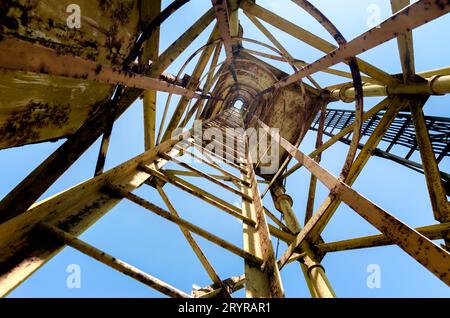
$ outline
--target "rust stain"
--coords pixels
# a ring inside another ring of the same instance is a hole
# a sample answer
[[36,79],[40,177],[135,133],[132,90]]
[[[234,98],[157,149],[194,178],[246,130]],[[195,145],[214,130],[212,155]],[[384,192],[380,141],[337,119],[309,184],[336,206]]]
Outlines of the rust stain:
[[67,122],[68,122],[71,111],[69,104],[65,105],[52,105],[47,103],[31,101],[25,107],[23,111],[15,111],[11,113],[10,117],[6,119],[4,124],[0,128],[0,134],[3,140],[14,141],[15,144],[21,144],[40,139],[39,138],[40,132],[41,129],[58,128],[62,129]]

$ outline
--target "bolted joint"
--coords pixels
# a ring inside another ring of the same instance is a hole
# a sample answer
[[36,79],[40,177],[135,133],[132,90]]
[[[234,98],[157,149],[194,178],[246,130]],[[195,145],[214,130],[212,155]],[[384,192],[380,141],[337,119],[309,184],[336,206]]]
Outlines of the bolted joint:
[[292,197],[284,193],[279,195],[278,195],[275,200],[275,206],[277,210],[283,213],[285,212],[283,211],[282,210],[281,205],[281,201],[284,200],[288,201],[289,204],[292,208],[293,204],[293,200]]

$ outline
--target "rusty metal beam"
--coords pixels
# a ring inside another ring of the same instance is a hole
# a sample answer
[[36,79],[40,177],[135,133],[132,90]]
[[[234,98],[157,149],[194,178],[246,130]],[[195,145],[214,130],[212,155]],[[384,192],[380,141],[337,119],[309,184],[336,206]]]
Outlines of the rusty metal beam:
[[[291,255],[286,262],[286,264],[298,259],[301,263],[301,268],[303,272],[312,297],[317,298],[332,298],[336,297],[334,291],[317,256],[313,251],[309,243],[305,241],[300,244],[301,251],[300,256]],[[272,198],[277,209],[283,213],[287,225],[290,230],[297,235],[302,229],[298,220],[292,207],[293,201],[291,197],[285,193],[285,189],[282,187],[277,185],[272,188]],[[281,260],[277,263],[280,268],[284,265]]]
[[[159,26],[171,15],[190,0],[176,0],[171,3],[161,12],[161,0],[140,3],[140,10],[141,14],[140,19],[142,32],[135,42],[130,53],[125,60],[123,64],[123,71],[130,71],[130,65],[138,58],[140,69],[147,69],[148,62],[158,60],[159,50]],[[144,148],[147,150],[154,146],[154,138],[156,107],[156,90],[151,90],[146,92],[142,95],[144,110]],[[110,139],[115,119],[117,118],[117,109],[113,106],[109,116],[109,120],[105,127],[103,134],[94,175],[97,176],[103,172]],[[123,93],[123,87],[116,84],[116,95]],[[129,94],[137,94],[138,90],[129,88],[124,91]],[[158,64],[162,65],[165,60],[159,60]],[[159,77],[161,80],[165,73],[161,73]],[[166,52],[171,50],[174,45],[172,45]],[[177,85],[176,80],[171,83]],[[140,53],[141,47],[143,47],[142,53]],[[151,75],[159,75],[155,73]]]
[[[422,95],[426,94],[435,95],[442,95],[450,93],[450,75],[436,75],[429,78],[425,78],[426,81],[413,83],[411,82],[404,84],[399,84],[393,87],[374,84],[366,85],[363,86],[363,92],[365,97],[393,96],[396,95]],[[341,100],[348,103],[353,101],[355,97],[355,92],[353,86],[350,84],[335,88],[330,88],[330,94],[333,101]]]
[[154,176],[164,182],[170,183],[178,188],[199,198],[207,202],[225,212],[243,221],[251,226],[255,225],[254,221],[242,215],[240,210],[233,205],[213,195],[190,183],[182,179],[175,176],[171,176],[166,173],[159,171],[154,170],[144,166],[139,167],[144,171]]
[[[401,109],[402,109],[408,104],[408,100],[399,98],[398,97],[393,99],[377,126],[363,147],[355,160],[351,166],[348,175],[343,180],[346,184],[350,186],[354,183],[364,167],[372,155],[372,150],[375,149]],[[322,216],[320,222],[318,222],[312,231],[309,237],[312,241],[316,241],[330,219],[339,206],[341,202],[335,195],[332,191],[321,206]]]
[[[226,55],[226,60],[225,62],[229,69],[231,73],[236,86],[237,84],[237,76],[236,72],[234,68],[234,50],[231,32],[230,29],[229,11],[228,8],[227,1],[223,0],[211,0],[215,13],[221,37],[224,47]],[[235,22],[233,28],[234,33],[238,32],[238,23],[237,10],[235,10],[233,18]],[[233,35],[236,36],[236,34]]]
[[[348,134],[352,132],[354,128],[354,122],[345,128],[341,130],[338,134],[331,138],[321,146],[309,154],[310,158],[314,158],[319,155],[341,139],[343,137]],[[376,114],[383,110],[387,108],[391,102],[391,98],[386,98],[371,109],[364,113],[362,120],[365,121],[369,119]],[[287,177],[302,167],[304,165],[301,163],[297,163],[289,169],[283,174],[281,178],[285,178]]]
[[[335,50],[336,46],[283,18],[256,4],[250,0],[243,0],[240,5],[243,10],[250,13],[260,19],[285,32],[305,43],[325,53],[328,53]],[[381,83],[386,84],[394,84],[399,81],[387,73],[360,59],[357,59],[358,65],[361,71]],[[325,71],[329,67],[325,67],[320,71]]]
[[[305,219],[304,223],[306,224],[313,215],[315,196],[316,191],[317,179],[314,175],[311,175],[310,179],[308,195],[306,208],[305,213]],[[319,119],[319,123],[316,140],[315,147],[317,150],[323,145],[323,141],[324,123],[326,115],[326,106],[324,105],[321,110]],[[321,154],[320,154],[313,159],[317,162],[320,163],[321,158]]]
[[[210,285],[197,290],[193,290],[193,298],[210,298],[215,297],[222,292],[222,288],[219,287],[218,289],[216,285]],[[224,280],[223,283],[230,292],[233,293],[243,288],[244,288],[246,280],[245,275],[235,276]]]
[[179,160],[172,156],[161,154],[160,156],[165,159],[173,162],[197,174],[205,179],[210,181],[215,184],[237,195],[246,200],[251,201],[252,199],[251,197],[234,188],[233,188],[217,179],[216,178],[205,173],[200,170],[195,168],[188,164]]
[[[187,84],[187,88],[192,89],[197,89],[199,85],[199,81],[215,48],[212,44],[218,37],[219,33],[217,26],[215,26],[212,31],[207,42],[207,47],[203,50]],[[182,96],[179,101],[165,130],[165,132],[161,140],[164,141],[171,137],[173,130],[178,126],[183,115],[189,102],[192,97],[188,96]],[[160,124],[163,125],[163,122]]]
[[[343,201],[368,222],[393,241],[406,252],[446,284],[450,286],[450,253],[435,244],[430,240],[396,218],[355,191],[342,181],[332,175],[324,169],[316,162],[300,151],[277,133],[272,131],[264,124],[261,122],[259,123],[271,134],[273,138],[279,138],[281,146],[289,152],[295,159],[304,164],[306,168],[318,178],[327,188],[331,190],[334,196],[339,198]],[[281,258],[281,263],[282,267],[307,237],[323,215],[321,207],[319,210],[310,220]]]
[[204,238],[209,241],[214,243],[235,254],[251,262],[260,266],[264,262],[261,258],[245,251],[234,245],[199,227],[183,219],[178,217],[148,201],[147,201],[132,193],[110,185],[104,190],[112,194],[125,198],[170,221],[181,226],[194,233]]
[[[214,176],[215,178],[219,178],[227,180],[231,179],[248,186],[249,184],[243,180],[239,177],[221,168],[219,165],[212,161],[208,161],[199,156],[192,152],[187,149],[183,151],[183,154],[187,155],[211,167],[212,168],[217,170],[223,174],[223,176]],[[207,155],[203,154],[202,155],[206,157],[206,156]]]
[[[404,83],[408,82],[415,73],[414,49],[413,42],[413,35],[411,30],[399,35],[397,38],[398,47],[399,51],[403,74],[403,79]],[[393,15],[397,12],[410,5],[410,0],[391,0],[391,6]]]
[[[63,246],[53,240],[42,240],[42,237],[34,235],[34,230],[40,222],[57,223],[73,235],[78,236],[117,204],[121,200],[104,194],[100,191],[106,182],[115,184],[125,190],[132,191],[143,184],[151,176],[136,169],[142,161],[152,165],[155,169],[159,169],[166,163],[156,157],[158,152],[180,152],[172,149],[174,145],[190,136],[192,132],[191,130],[183,133],[176,138],[163,143],[157,147],[135,157],[99,176],[86,181],[40,202],[36,204],[24,213],[20,213],[0,224],[0,272],[0,296],[4,296],[10,292],[61,250]],[[17,201],[13,206],[18,205],[22,201]],[[41,181],[38,174],[37,180]],[[28,200],[27,195],[23,200]]]
[[[218,79],[221,73],[221,68],[215,72],[218,65],[219,67],[218,60],[221,52],[222,44],[221,42],[218,42],[215,47],[211,59],[210,67],[206,76],[206,80],[203,89],[203,95],[207,94],[211,89]],[[185,127],[192,117],[196,114],[195,119],[199,119],[204,106],[205,100],[203,99],[198,99],[189,111],[181,122],[180,127]],[[202,80],[200,78],[200,83]]]
[[[389,245],[396,244],[390,239],[382,234],[378,235],[374,235],[351,239],[333,242],[320,243],[315,246],[319,253],[323,253],[343,251],[364,248],[376,247]],[[443,223],[423,227],[415,228],[416,231],[425,236],[430,240],[434,240],[443,239],[447,237],[448,233],[450,233],[450,223]]]
[[242,213],[248,217],[256,221],[256,227],[250,227],[246,224],[243,225],[243,233],[244,249],[260,257],[264,260],[264,268],[255,266],[247,261],[245,264],[245,277],[247,278],[246,287],[246,297],[275,297],[277,298],[284,297],[284,291],[278,267],[276,261],[272,243],[269,233],[270,229],[265,218],[264,209],[257,185],[256,178],[250,156],[248,153],[246,161],[247,164],[243,163],[242,166],[248,169],[248,173],[242,173],[242,178],[252,185],[250,187],[242,186],[242,191],[247,194],[253,196],[252,202],[242,200]]
[[212,4],[214,9],[218,24],[218,28],[224,45],[226,56],[227,64],[231,64],[233,59],[233,51],[232,40],[230,31],[229,14],[228,10],[227,1],[221,0],[212,0]]
[[392,17],[381,23],[379,27],[375,27],[336,49],[318,60],[305,67],[298,72],[288,77],[277,82],[262,92],[262,94],[281,88],[296,82],[306,76],[325,69],[345,60],[377,46],[395,37],[400,33],[403,33],[429,22],[449,12],[450,10],[450,4],[444,1],[437,1],[431,2],[427,0],[420,0],[393,15]]
[[[241,51],[256,56],[260,56],[277,61],[286,62],[286,58],[281,56],[271,54],[264,52],[259,51],[246,48],[242,48]],[[329,74],[347,78],[353,78],[351,73],[330,68],[320,71]],[[301,68],[311,63],[309,63],[304,61],[296,58],[293,58],[290,62],[298,68]],[[366,76],[361,76],[362,80],[367,83],[380,84],[380,82],[370,77]],[[250,15],[247,12],[246,15]]]
[[[116,105],[111,105],[111,101],[105,101],[105,105],[86,122],[61,146],[50,156],[35,169],[6,196],[0,201],[0,223],[25,211],[87,150],[104,131],[110,119],[111,108],[114,108],[115,118],[118,118],[142,93],[141,89],[126,88],[123,93],[118,99]],[[204,15],[176,41],[166,50],[161,54],[156,62],[152,64],[152,68],[147,75],[160,77],[164,70],[173,62],[174,58],[184,51],[189,44],[198,36],[203,27],[211,22],[214,16],[213,10],[211,10]],[[185,0],[176,0],[165,9],[161,13],[150,25],[150,29],[145,35],[150,36],[153,28],[158,26],[168,18],[172,12],[188,1]],[[18,61],[20,66],[23,61]],[[1,40],[0,45],[5,44]],[[135,61],[131,57],[130,62]],[[142,37],[142,41],[146,38]]]
[[10,70],[24,71],[47,74],[65,77],[77,78],[111,84],[118,84],[133,88],[146,89],[150,89],[177,94],[193,98],[203,98],[201,96],[192,91],[165,82],[160,80],[132,72],[126,72],[92,61],[69,55],[63,55],[52,49],[22,40],[11,38],[5,36],[0,43],[0,68]]
[[[188,230],[181,226],[180,225],[180,229],[194,252],[200,262],[213,282],[221,288],[222,288],[222,293],[226,298],[230,298],[231,296],[226,287],[209,261],[197,243],[194,238]],[[180,217],[167,195],[163,189],[160,185],[156,184],[156,188],[161,197],[165,203],[169,211],[175,216],[179,218]]]
[[170,297],[177,298],[190,298],[189,295],[162,281],[117,258],[110,255],[78,239],[74,236],[52,225],[46,224],[42,224],[41,229],[52,236],[56,239],[81,252],[122,273],[133,278],[138,281]]
[[[293,57],[284,47],[270,32],[256,17],[252,15],[247,12],[244,12],[245,14],[258,29],[267,37],[270,41],[283,55],[285,57],[295,66],[297,66]],[[321,90],[321,86],[310,76],[308,74],[307,78],[317,89]]]
[[[156,104],[157,92],[154,90],[149,90],[143,93],[143,110],[144,132],[144,144],[145,150],[152,148],[155,144],[156,110]],[[151,61],[157,61],[159,54],[159,43],[160,31],[159,33],[159,27],[154,30],[151,36],[145,44],[143,52],[139,59],[140,65],[147,65]],[[145,29],[145,22],[154,20],[161,12],[161,0],[155,0],[151,1],[141,1],[141,24],[144,24],[142,28]]]
[[[441,222],[446,222],[450,221],[450,204],[447,199],[446,192],[441,179],[440,172],[434,153],[423,112],[423,101],[415,99],[410,101],[410,110],[416,133],[416,138],[419,149],[431,203],[435,219]],[[450,234],[445,239],[446,246],[450,250]]]

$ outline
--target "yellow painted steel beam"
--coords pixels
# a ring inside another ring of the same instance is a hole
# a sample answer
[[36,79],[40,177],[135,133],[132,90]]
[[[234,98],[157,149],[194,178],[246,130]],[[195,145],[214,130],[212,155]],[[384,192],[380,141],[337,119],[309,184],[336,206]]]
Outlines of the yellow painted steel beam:
[[225,157],[221,157],[219,156],[215,153],[209,150],[210,149],[203,148],[203,146],[199,145],[196,143],[195,143],[194,139],[190,139],[191,143],[195,148],[199,150],[204,154],[209,155],[216,158],[222,162],[225,163],[231,167],[237,169],[238,171],[245,172],[245,169],[242,168],[237,165],[233,162],[229,160]]
[[[312,250],[309,243],[307,241],[303,241],[299,246],[302,256],[297,256],[298,260],[301,258],[301,268],[303,272],[312,297],[317,298],[332,298],[336,297],[333,289],[326,275],[323,267],[320,263],[317,256]],[[280,186],[274,186],[272,189],[272,195],[276,208],[283,213],[286,224],[291,231],[297,235],[301,232],[302,228],[298,220],[292,207],[293,203],[292,198],[286,194],[284,189]],[[292,255],[287,261],[286,264],[293,261]]]
[[[195,89],[199,86],[199,81],[210,59],[214,49],[214,45],[210,45],[203,50],[187,84],[188,89]],[[164,141],[171,137],[171,135],[174,129],[177,128],[189,102],[190,97],[186,98],[181,97],[174,111],[161,140]],[[218,28],[214,27],[210,35],[207,43],[211,43],[218,38],[219,32]]]
[[[324,143],[318,148],[309,154],[310,158],[315,158],[330,147],[337,142],[346,135],[352,132],[354,128],[354,123],[352,123]],[[362,121],[366,121],[381,111],[387,108],[391,102],[391,98],[386,98],[368,111],[364,113]],[[289,169],[288,169],[286,173],[282,175],[283,179],[287,177],[302,167],[304,165],[301,163],[297,163]]]
[[[390,239],[382,234],[378,235],[374,235],[351,239],[333,242],[320,243],[315,246],[320,253],[336,252],[350,250],[365,248],[376,247],[389,245],[396,244]],[[443,239],[447,237],[447,236],[450,231],[450,222],[439,224],[415,228],[415,230],[428,238],[428,239],[433,240]]]
[[[401,84],[394,87],[372,84],[363,86],[364,97],[392,96],[395,95],[425,95],[423,94],[437,95],[450,94],[450,75],[437,75],[430,78],[426,78],[424,82]],[[332,101],[341,100],[345,102],[352,102],[355,97],[355,91],[352,85],[346,85],[340,88],[330,89]]]
[[160,55],[157,61],[151,65],[150,69],[150,73],[154,76],[161,74],[166,69],[202,32],[214,19],[214,9],[210,9],[203,15],[189,28],[167,49],[162,53]]
[[[232,36],[230,30],[229,12],[228,10],[227,1],[219,0],[211,0],[215,13],[218,27],[222,41],[224,45],[226,56],[226,63],[230,65],[233,59],[233,53]],[[237,12],[234,19],[233,30],[235,33],[238,29],[238,26],[236,28],[236,22],[238,25],[237,14]]]
[[[222,47],[222,43],[220,42],[216,44],[211,60],[210,67],[206,76],[206,80],[203,87],[203,93],[204,95],[208,93],[217,81],[221,73],[221,69],[214,73],[215,70],[218,65],[218,61],[220,53]],[[195,104],[194,104],[181,122],[179,127],[185,127],[191,118],[196,114],[195,119],[199,119],[204,106],[205,100],[196,100]],[[200,79],[201,84],[202,79]]]
[[[325,53],[328,53],[335,50],[336,46],[298,26],[287,20],[254,3],[249,0],[245,0],[241,2],[241,8],[245,11],[281,30],[319,50]],[[387,73],[359,59],[358,60],[358,64],[360,71],[370,76],[380,82],[386,84],[394,84],[399,81]],[[323,71],[328,68],[323,68],[322,71]]]
[[[223,169],[217,164],[206,160],[192,152],[187,149],[183,151],[183,154],[187,155],[198,161],[203,163],[216,170],[222,173],[222,175],[210,175],[218,179],[226,180],[227,181],[234,180],[238,182],[248,186],[248,183],[243,180],[237,176]],[[204,153],[203,156],[205,156]]]
[[292,233],[290,229],[278,219],[277,218],[276,216],[265,207],[264,206],[264,211],[267,216],[278,226],[284,231],[288,233]]
[[4,69],[42,73],[65,77],[80,78],[110,84],[119,84],[133,88],[150,89],[177,94],[193,98],[203,98],[194,92],[163,81],[161,80],[135,73],[125,73],[109,66],[100,64],[96,62],[68,55],[63,55],[52,49],[40,45],[17,39],[6,37],[0,43],[0,68]]
[[[143,109],[144,131],[144,143],[145,151],[155,146],[156,111],[156,104],[157,92],[154,90],[150,90],[143,93]],[[159,54],[159,42],[160,32],[158,27],[152,34],[145,44],[143,52],[140,58],[140,65],[148,65],[149,61],[157,61]],[[156,18],[161,10],[161,0],[155,0],[151,1],[141,1],[141,19],[144,21],[150,21]]]
[[252,202],[242,200],[242,214],[256,221],[256,227],[251,227],[246,224],[243,225],[243,238],[244,250],[254,254],[260,257],[264,260],[264,269],[255,266],[249,262],[245,262],[245,276],[247,280],[245,286],[247,298],[274,297],[279,298],[284,296],[284,291],[271,240],[268,225],[264,215],[262,202],[257,185],[256,178],[250,157],[248,154],[246,162],[241,165],[249,170],[247,173],[242,173],[242,178],[252,185],[250,187],[242,186],[242,191],[254,197]]
[[434,77],[432,76],[439,75],[450,75],[450,67],[444,67],[442,68],[441,68],[425,71],[417,73],[419,75],[425,78]]
[[175,157],[163,154],[160,154],[161,157],[167,160],[169,160],[193,172],[207,180],[243,198],[248,201],[252,201],[252,197],[249,196],[234,188],[207,174],[198,169],[193,167],[190,165],[175,158]]
[[[230,71],[236,86],[238,81],[236,72],[234,68],[234,50],[239,47],[239,44],[234,44],[232,40],[232,35],[237,36],[239,32],[239,26],[238,11],[237,9],[230,12],[229,10],[227,1],[219,0],[211,0],[215,13],[218,27],[226,55],[225,65],[227,65]],[[233,20],[230,22],[230,15]]]
[[[398,35],[397,40],[402,68],[404,84],[408,82],[408,81],[415,73],[414,49],[413,42],[413,34],[411,30],[410,30]],[[391,0],[391,5],[392,13],[394,14],[397,12],[410,5],[410,0]]]
[[245,251],[236,246],[201,228],[183,219],[178,217],[148,201],[147,201],[132,193],[111,185],[107,185],[107,191],[125,198],[170,221],[181,226],[194,233],[206,239],[241,257],[251,262],[260,266],[264,262],[261,258]]
[[[231,297],[226,287],[213,267],[197,243],[194,238],[188,230],[181,226],[180,225],[180,229],[194,252],[198,259],[213,282],[222,288],[223,295],[228,298]],[[156,188],[171,214],[172,214],[179,218],[180,217],[167,195],[163,189],[160,185],[156,184]]]
[[232,1],[228,1],[229,15],[230,36],[233,37],[238,37],[239,35],[240,26],[239,15],[239,7],[238,0],[230,0]]
[[[348,186],[352,186],[368,161],[371,158],[373,149],[376,149],[382,138],[400,111],[408,104],[408,100],[396,97],[392,101],[383,115],[378,124],[352,164],[348,174],[343,180]],[[320,208],[322,215],[320,222],[317,223],[309,236],[310,240],[314,242],[318,239],[320,234],[323,230],[339,206],[341,202],[336,196],[333,190]]]
[[[308,75],[310,75],[344,61],[359,54],[375,47],[395,37],[399,34],[418,27],[443,15],[450,11],[450,4],[438,2],[430,2],[426,0],[420,0],[398,12],[379,25],[381,26],[373,28],[329,53],[315,62],[302,69],[298,72],[288,77],[277,82],[262,92],[266,93],[286,86],[292,84]],[[385,84],[396,84],[391,82]],[[362,68],[361,71],[366,72]]]
[[[270,32],[256,17],[246,12],[244,12],[245,14],[258,29],[262,32],[279,51],[290,61],[292,61],[292,64],[295,65],[293,56],[287,51],[284,47]],[[316,88],[320,90],[322,88],[321,87],[312,77],[308,75],[307,77],[310,81],[315,87]]]
[[[174,169],[165,169],[168,174],[181,176],[198,177],[202,177],[198,175],[198,174],[191,171],[180,170]],[[214,177],[214,178],[229,182],[233,182],[233,178],[221,175],[215,174],[209,174],[209,175]]]
[[[156,169],[160,169],[164,164],[160,162],[156,163],[158,152],[170,152],[175,144],[182,140],[188,138],[192,133],[192,129],[178,136],[179,138],[172,139],[100,175],[35,204],[24,213],[13,215],[2,215],[10,218],[0,224],[0,263],[4,266],[0,267],[0,296],[4,296],[9,293],[60,251],[64,245],[37,240],[30,240],[33,231],[40,222],[44,222],[63,224],[67,223],[65,230],[75,236],[79,235],[120,202],[120,199],[113,198],[101,192],[103,185],[107,182],[119,185],[126,190],[132,191],[143,184],[150,176],[146,173],[138,171],[137,168],[141,162],[154,165]],[[22,243],[28,240],[28,248],[24,252]]]
[[[209,285],[198,290],[193,290],[193,294],[194,298],[210,298],[215,297],[221,293],[222,289],[223,288],[217,288],[217,287],[213,285]],[[227,287],[228,291],[229,289],[231,293],[233,293],[243,288],[244,288],[246,280],[245,275],[243,275],[239,276],[231,277],[223,281],[223,282]]]
[[[286,59],[280,56],[246,48],[242,48],[240,52],[245,52],[252,55],[266,57],[264,58],[272,59],[277,61],[286,62]],[[328,68],[320,72],[322,72],[341,77],[350,78],[351,80],[352,76],[351,73],[334,69],[332,68]],[[294,58],[291,63],[299,68],[301,68],[309,64],[305,61]],[[366,76],[361,76],[362,80],[367,83],[380,84],[380,82],[370,77]]]
[[[441,222],[450,222],[450,205],[447,199],[446,193],[440,177],[440,172],[434,153],[424,116],[423,109],[424,100],[415,99],[410,101],[410,107],[411,115],[416,133],[416,138],[419,149],[430,199],[435,219]],[[450,233],[445,239],[446,246],[450,251]]]
[[117,258],[110,255],[78,239],[69,233],[62,230],[55,226],[47,224],[42,224],[41,229],[63,243],[79,251],[116,270],[170,297],[177,298],[190,298],[189,295],[162,281]]
[[[303,163],[308,170],[312,173],[329,189],[338,197],[362,217],[387,237],[393,241],[401,248],[446,284],[450,286],[450,253],[435,244],[427,238],[370,201],[324,169],[316,162],[300,151],[276,132],[270,130],[265,124],[260,121],[260,123],[275,139],[280,141],[280,145],[285,149],[297,160]],[[285,264],[300,245],[308,236],[323,215],[319,212],[314,215],[287,250],[281,258],[281,265]]]
[[[443,68],[431,69],[433,70],[423,71],[416,74],[420,76],[420,77],[431,80],[431,78],[437,76],[450,75],[450,67],[441,67]],[[352,82],[344,82],[346,83],[342,83],[331,85],[325,88],[326,89],[330,91],[331,91],[345,87],[350,87],[352,86]],[[371,84],[377,84],[383,86],[387,86],[380,83],[375,83],[368,81],[365,77],[361,77],[365,85],[369,86]],[[405,84],[403,83],[399,83],[399,89],[404,89],[402,84]],[[390,89],[396,89],[396,86],[390,86]],[[411,83],[410,81],[409,85],[413,84],[417,84],[415,82]],[[432,93],[431,91],[430,94]]]
[[157,171],[149,168],[145,166],[141,166],[142,170],[156,177],[162,181],[170,183],[175,186],[182,190],[195,196],[205,201],[227,213],[243,221],[251,226],[255,225],[254,221],[242,215],[240,210],[235,206],[215,196],[192,184],[182,179],[172,175],[172,177],[165,172]]
[[[314,175],[310,175],[310,180],[308,193],[307,202],[305,213],[305,223],[307,223],[313,214],[315,199],[316,189],[317,183],[317,179]],[[323,105],[319,116],[319,123],[316,140],[315,148],[318,149],[323,145],[323,140],[324,124],[326,116],[326,107],[327,106]],[[320,164],[321,159],[321,155],[320,154],[313,159]]]

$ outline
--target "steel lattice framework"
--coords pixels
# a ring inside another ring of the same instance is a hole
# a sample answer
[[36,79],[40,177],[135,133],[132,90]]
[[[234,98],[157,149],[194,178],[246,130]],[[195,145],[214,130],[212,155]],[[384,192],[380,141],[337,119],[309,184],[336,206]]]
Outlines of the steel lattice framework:
[[[439,163],[449,155],[450,118],[424,116],[423,107],[430,96],[450,94],[450,68],[416,73],[414,59],[413,30],[448,13],[450,4],[447,0],[427,1],[391,0],[392,16],[376,27],[348,41],[327,16],[306,0],[292,0],[301,10],[316,19],[335,40],[333,44],[274,13],[252,0],[212,0],[210,8],[170,46],[159,55],[160,26],[190,0],[175,0],[161,11],[161,1],[79,1],[92,16],[82,19],[85,29],[73,30],[59,16],[65,9],[59,1],[47,0],[32,4],[24,0],[13,0],[2,5],[0,11],[0,149],[65,138],[65,142],[0,201],[0,295],[6,295],[68,245],[170,297],[231,297],[234,291],[245,288],[247,297],[285,297],[280,272],[287,263],[298,262],[312,297],[336,297],[321,262],[326,253],[385,245],[397,245],[444,283],[450,285],[450,232],[449,175],[439,169]],[[211,285],[188,294],[76,238],[122,200],[128,200],[178,226],[211,280]],[[412,228],[353,189],[353,184],[372,155],[392,160],[424,174],[434,217],[438,224]],[[165,186],[173,186],[242,221],[244,245],[239,247],[183,218],[165,191]],[[106,172],[104,166],[114,122],[141,96],[143,103],[145,152]],[[381,233],[377,235],[325,243],[320,235],[341,203],[346,204]],[[93,178],[40,202],[35,202],[100,136],[102,140]],[[245,272],[226,279],[219,275],[201,249],[193,233],[242,258]],[[403,74],[390,74],[356,56],[396,38]],[[300,222],[283,184],[288,177],[302,167],[311,173],[304,224]],[[266,27],[265,23],[322,52],[324,56],[312,63],[296,59]],[[339,176],[334,176],[320,165],[321,155],[339,140],[349,145]],[[214,25],[207,42],[190,56],[176,75],[165,71],[210,24]],[[240,198],[243,204],[239,208],[186,178],[195,177],[212,183]],[[161,207],[132,192],[141,187],[154,187],[166,205]],[[316,149],[308,155],[301,152],[299,146],[308,130],[317,130]],[[240,15],[245,15],[264,36],[264,40],[248,38],[240,23]],[[313,77],[318,72],[346,79],[324,88]],[[321,182],[330,192],[314,212],[316,184]],[[263,173],[264,161],[275,152],[280,163],[276,171]],[[275,258],[272,236],[289,244],[279,260]],[[198,138],[197,131],[226,136],[227,140],[214,139],[213,146]],[[263,199],[269,193],[284,221],[264,206]],[[254,141],[253,131],[265,131],[270,137],[269,144]],[[365,98],[383,96],[382,101],[370,109],[364,107]],[[355,103],[354,110],[332,109],[332,102]],[[286,63],[294,72],[289,75],[266,60]],[[156,105],[157,92],[168,92],[166,105]],[[332,68],[340,62],[349,66],[349,72]],[[156,108],[164,110],[160,124],[156,120]],[[185,68],[195,60],[192,74],[184,74]],[[174,107],[170,107],[173,94],[181,96]],[[414,152],[420,153],[421,162],[410,159]],[[185,162],[186,158],[195,159],[199,166]],[[183,169],[167,169],[168,162]],[[200,126],[193,125],[194,120],[201,120]],[[256,151],[263,155],[255,158],[252,154]],[[239,100],[243,108],[233,106]],[[258,52],[253,46],[265,48]],[[258,184],[266,185],[261,192]]]
[[[410,160],[411,157],[414,153],[419,151],[416,135],[411,115],[406,113],[399,113],[381,139],[387,144],[385,149],[376,148],[371,151],[373,155],[391,160],[421,173],[424,173],[423,167],[420,163]],[[424,116],[425,124],[428,129],[430,139],[434,155],[438,164],[446,157],[449,156],[450,122],[450,118],[431,116]],[[353,123],[355,112],[350,110],[327,109],[323,125],[322,133],[332,138]],[[382,111],[368,119],[362,124],[362,136],[371,136],[385,113],[386,112]],[[450,176],[446,173],[441,171],[441,178],[447,195],[450,195]],[[320,117],[319,114],[310,129],[318,132],[320,122]],[[351,131],[345,136],[339,139],[340,141],[350,145],[351,141]],[[402,146],[395,155],[394,146]],[[362,149],[365,145],[361,142],[358,148]],[[398,155],[401,150],[405,155]]]

